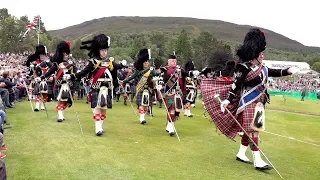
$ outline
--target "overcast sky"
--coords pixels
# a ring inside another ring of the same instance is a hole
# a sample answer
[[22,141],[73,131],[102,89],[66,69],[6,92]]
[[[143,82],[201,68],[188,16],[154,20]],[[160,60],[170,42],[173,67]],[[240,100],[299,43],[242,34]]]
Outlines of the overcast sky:
[[191,1],[165,0],[87,0],[82,1],[71,0],[0,0],[0,8],[7,8],[10,14],[19,17],[23,15],[28,15],[30,21],[33,16],[40,14],[48,30],[60,29],[69,26],[77,24],[96,18],[112,16],[164,16],[187,17],[221,20],[236,23],[262,27],[276,32],[298,41],[304,45],[320,47],[320,27],[319,23],[320,11],[320,1],[316,0],[267,0],[263,1],[255,0],[193,0]]

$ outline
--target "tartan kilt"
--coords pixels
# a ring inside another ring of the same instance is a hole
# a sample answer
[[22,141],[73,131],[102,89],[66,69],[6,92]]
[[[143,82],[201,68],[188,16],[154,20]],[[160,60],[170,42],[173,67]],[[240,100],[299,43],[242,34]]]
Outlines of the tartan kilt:
[[136,92],[136,86],[134,85],[132,85],[130,86],[131,94],[134,94],[135,96]]
[[[246,132],[247,131],[248,133],[253,132],[257,132],[257,131],[251,128],[251,124],[254,118],[254,116],[255,108],[258,102],[264,103],[265,97],[264,95],[261,95],[258,99],[251,103],[247,105],[243,111],[238,114],[237,119],[240,123]],[[239,127],[238,131],[242,131]]]
[[34,86],[32,90],[32,95],[39,95],[40,92],[39,87],[39,83],[38,82],[34,82]]
[[197,98],[197,89],[194,89],[195,97],[193,102],[192,100],[192,102],[187,100],[187,97],[190,91],[191,90],[187,89],[185,94],[183,96],[183,100],[182,98],[183,102],[183,105],[186,105],[188,103],[193,104],[194,103],[196,98]]
[[[136,103],[139,108],[140,106],[142,101],[142,97],[143,91],[139,92],[138,92],[136,96]],[[149,89],[149,106],[152,107],[152,91],[151,93]]]
[[52,82],[47,81],[48,90],[48,94],[53,94],[53,89],[54,83]]
[[121,87],[119,86],[115,88],[115,93],[118,94],[124,94],[124,89]]
[[[175,112],[175,116],[179,116],[179,113],[181,113],[176,111],[176,110],[175,95],[169,95],[165,94],[164,99],[164,100],[169,112],[172,110],[174,110]],[[183,98],[185,97],[181,96],[182,102],[183,100]],[[181,105],[182,107],[183,110],[183,101]]]
[[[90,104],[91,108],[96,108],[97,104],[98,104],[98,100],[99,90],[95,89],[92,89],[89,95],[90,97]],[[112,103],[111,94],[112,92],[109,88],[108,90],[107,103],[107,107],[110,108],[112,108]]]
[[[226,99],[231,88],[233,81],[226,81],[218,79],[203,79],[201,82],[201,91],[205,108],[213,121],[216,125],[216,126],[221,132],[223,134],[229,138],[234,139],[239,131],[240,128],[229,113],[226,112],[222,113],[220,107],[220,103],[216,102],[215,98],[213,97],[217,94],[219,94],[222,101]],[[236,94],[235,98],[231,101],[227,108],[229,109],[233,116],[234,115],[235,115],[238,108],[238,106],[240,98],[240,93]]]

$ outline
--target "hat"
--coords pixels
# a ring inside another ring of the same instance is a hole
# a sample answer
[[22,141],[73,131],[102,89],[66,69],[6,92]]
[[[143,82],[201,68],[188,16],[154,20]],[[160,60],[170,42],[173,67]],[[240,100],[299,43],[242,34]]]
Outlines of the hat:
[[41,45],[37,45],[39,46],[36,46],[36,50],[35,53],[37,56],[42,55],[46,55],[47,54],[47,50],[45,46]]
[[105,35],[106,34],[100,34],[96,36],[91,40],[85,41],[80,44],[84,45],[79,48],[81,49],[85,49],[89,50],[88,56],[92,58],[95,58],[100,59],[100,50],[103,49],[108,49],[110,46],[110,37]]
[[70,50],[71,44],[68,40],[68,42],[64,41],[61,41],[57,46],[56,51],[51,61],[54,62],[61,63],[63,60],[63,53],[70,54]]
[[137,57],[137,59],[134,64],[134,67],[138,70],[143,70],[143,63],[147,61],[149,61],[150,57],[150,50],[146,49],[142,49],[138,52]]
[[242,46],[238,49],[236,54],[240,59],[241,62],[247,62],[259,57],[259,54],[265,50],[266,45],[265,34],[259,29],[251,29],[246,35]]

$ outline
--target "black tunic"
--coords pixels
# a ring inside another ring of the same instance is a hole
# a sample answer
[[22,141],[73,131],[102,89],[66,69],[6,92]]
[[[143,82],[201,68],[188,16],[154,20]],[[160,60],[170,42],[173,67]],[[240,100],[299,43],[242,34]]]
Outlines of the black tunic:
[[[261,83],[264,77],[258,76],[253,79],[249,81],[246,81],[247,76],[248,74],[252,69],[246,64],[239,64],[241,63],[237,64],[234,73],[234,81],[232,90],[229,93],[228,101],[229,99],[230,103],[232,99],[233,99],[237,92],[239,92],[241,89],[249,87],[254,87]],[[268,70],[268,77],[278,77],[290,75],[288,72],[288,68],[286,69],[275,69],[267,68]],[[266,93],[267,95],[267,90]]]

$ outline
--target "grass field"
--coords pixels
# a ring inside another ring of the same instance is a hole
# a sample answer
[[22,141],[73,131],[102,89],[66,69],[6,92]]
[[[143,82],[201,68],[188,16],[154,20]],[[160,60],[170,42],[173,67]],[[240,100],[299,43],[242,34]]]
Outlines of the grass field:
[[[239,138],[234,142],[215,132],[215,127],[204,118],[202,106],[198,104],[192,111],[196,116],[192,118],[183,117],[175,124],[182,142],[179,142],[176,137],[170,137],[165,131],[165,110],[157,107],[154,108],[154,118],[147,117],[147,125],[140,125],[129,105],[125,106],[120,102],[114,104],[113,109],[107,110],[109,114],[104,124],[105,134],[101,137],[95,136],[91,109],[82,101],[77,101],[75,106],[79,113],[84,132],[82,136],[73,111],[69,108],[65,113],[66,120],[62,123],[56,123],[55,103],[47,103],[49,118],[48,120],[44,111],[36,113],[31,112],[29,103],[25,101],[18,104],[15,109],[7,109],[8,120],[14,128],[5,130],[5,141],[7,148],[5,161],[9,180],[19,179],[60,179],[76,180],[83,179],[140,179],[202,179],[280,179],[274,170],[263,173],[255,170],[252,165],[244,164],[235,160],[239,145]],[[264,152],[280,172],[284,179],[319,179],[320,175],[319,167],[320,163],[320,117],[283,112],[271,110],[267,110],[267,131],[292,138],[282,137],[264,132],[260,134],[261,139],[260,146]],[[274,108],[280,107],[291,110],[308,111],[318,113],[320,105],[310,101],[301,102],[294,99],[289,99],[284,103],[280,97],[272,97],[272,104],[267,107]],[[247,151],[247,156],[252,160],[251,152]],[[293,138],[313,144],[313,145],[291,139]]]

